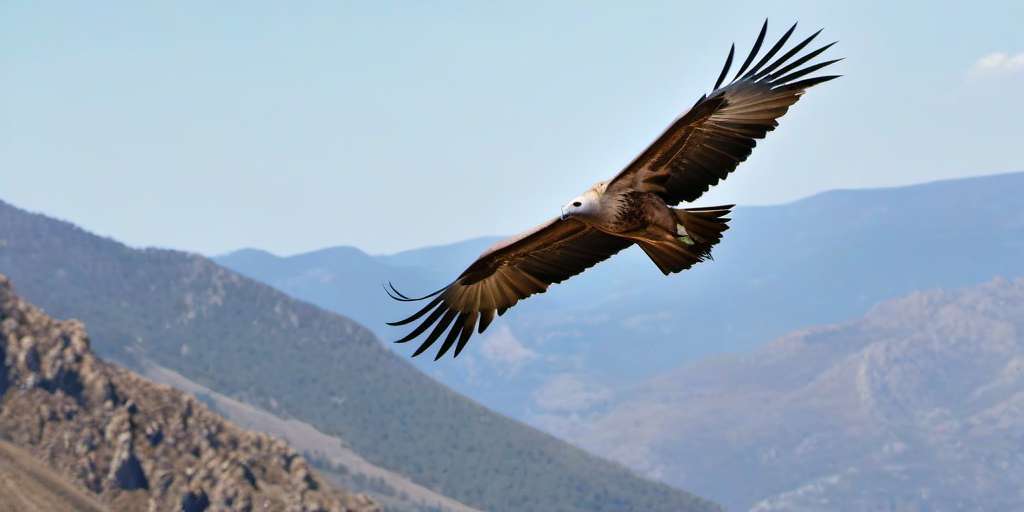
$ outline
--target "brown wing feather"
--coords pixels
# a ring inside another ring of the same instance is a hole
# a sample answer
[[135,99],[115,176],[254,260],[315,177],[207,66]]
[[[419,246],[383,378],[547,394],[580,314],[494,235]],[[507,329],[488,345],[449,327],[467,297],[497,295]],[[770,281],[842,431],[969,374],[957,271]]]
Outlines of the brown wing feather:
[[[731,82],[703,97],[687,112],[680,117],[653,143],[609,183],[608,190],[612,192],[634,189],[658,194],[670,205],[694,201],[731,172],[750,155],[758,140],[777,127],[778,121],[809,87],[832,79],[838,76],[823,76],[801,80],[797,80],[838,60],[832,60],[799,68],[829,48],[833,43],[791,60],[815,38],[820,31],[803,40],[774,61],[768,63],[784,45],[795,28],[795,23],[752,69],[742,74],[761,48],[766,28],[765,24],[743,66]],[[719,78],[719,82],[725,77],[732,61],[732,49]]]
[[450,328],[434,360],[441,358],[454,345],[456,357],[462,350],[476,328],[482,334],[496,314],[500,315],[519,301],[537,293],[542,293],[552,284],[561,282],[606,259],[632,244],[631,240],[614,236],[589,227],[579,221],[554,219],[528,232],[501,242],[487,250],[451,284],[435,293],[418,299],[411,299],[395,291],[394,299],[402,301],[426,300],[434,297],[427,305],[409,317],[389,325],[406,325],[426,316],[409,334],[396,342],[403,343],[416,338],[433,325],[431,332],[415,352],[414,357],[426,350]]

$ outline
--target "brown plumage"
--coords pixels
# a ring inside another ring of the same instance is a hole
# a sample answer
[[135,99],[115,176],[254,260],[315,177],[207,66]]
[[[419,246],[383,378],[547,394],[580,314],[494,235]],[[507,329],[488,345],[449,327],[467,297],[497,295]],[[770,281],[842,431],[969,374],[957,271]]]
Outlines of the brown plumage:
[[732,205],[700,208],[671,208],[682,202],[692,202],[725,177],[749,156],[756,142],[777,126],[777,122],[808,88],[837,77],[833,75],[803,78],[839,59],[804,66],[834,43],[796,57],[821,31],[816,32],[777,57],[795,29],[795,24],[755,63],[768,28],[765,22],[747,58],[730,81],[726,82],[736,48],[732,47],[712,92],[700,98],[692,108],[674,121],[660,137],[611,180],[600,182],[563,207],[561,216],[518,236],[502,241],[488,249],[451,284],[425,297],[409,298],[389,284],[391,297],[401,302],[430,301],[413,315],[389,326],[421,322],[398,343],[408,342],[429,330],[429,334],[412,356],[420,355],[445,334],[435,360],[453,348],[457,357],[475,331],[482,333],[494,319],[523,299],[546,290],[550,284],[562,282],[636,243],[665,275],[684,270],[710,257],[711,248],[721,240]]

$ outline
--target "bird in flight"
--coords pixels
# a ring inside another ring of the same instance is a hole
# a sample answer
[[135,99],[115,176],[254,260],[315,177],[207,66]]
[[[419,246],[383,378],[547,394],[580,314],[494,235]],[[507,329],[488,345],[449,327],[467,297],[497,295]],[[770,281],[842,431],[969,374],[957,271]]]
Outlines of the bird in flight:
[[732,205],[710,207],[674,208],[681,203],[691,203],[723,179],[749,156],[757,141],[778,125],[777,121],[810,87],[839,77],[835,75],[806,76],[842,59],[807,64],[835,43],[799,55],[821,33],[821,29],[782,53],[797,24],[792,25],[764,55],[757,58],[767,32],[767,19],[738,72],[727,81],[736,48],[733,44],[711,93],[703,96],[624,169],[609,180],[599,182],[560,208],[562,215],[524,233],[502,241],[487,249],[452,283],[428,295],[414,298],[401,294],[390,282],[386,291],[395,300],[405,302],[430,301],[410,317],[388,324],[396,327],[423,320],[397,344],[411,341],[433,327],[412,357],[422,354],[448,330],[434,360],[439,359],[453,347],[456,358],[475,331],[482,334],[492,321],[520,301],[580,273],[636,243],[665,275],[684,270],[711,257],[711,248],[721,240]]

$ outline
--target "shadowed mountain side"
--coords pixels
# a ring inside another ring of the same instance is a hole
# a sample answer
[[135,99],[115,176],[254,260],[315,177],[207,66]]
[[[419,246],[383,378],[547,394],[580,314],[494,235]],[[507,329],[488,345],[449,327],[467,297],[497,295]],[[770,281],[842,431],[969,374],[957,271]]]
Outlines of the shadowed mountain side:
[[225,269],[204,258],[175,251],[151,249],[139,250],[90,234],[71,225],[0,203],[0,268],[18,282],[22,294],[56,315],[80,317],[90,325],[98,352],[138,368],[138,356],[182,374],[191,381],[281,416],[299,418],[326,434],[341,438],[368,462],[400,473],[414,482],[470,506],[490,510],[540,510],[593,511],[633,509],[654,511],[710,510],[716,507],[684,492],[640,478],[620,466],[589,455],[557,439],[500,416],[444,388],[383,347],[370,332],[346,318],[299,301]]
[[[114,510],[175,510],[198,512],[211,508],[218,510],[286,510],[298,512],[371,512],[380,510],[368,497],[344,493],[327,485],[292,448],[266,435],[244,431],[212,413],[188,395],[148,381],[96,358],[80,321],[55,321],[13,294],[6,277],[0,274],[0,355],[4,356],[0,379],[0,436],[50,466],[51,472],[39,470],[16,451],[0,445],[0,466],[14,466],[27,484],[2,501],[18,500],[39,510],[66,508],[89,510],[94,508],[73,489],[90,492]],[[31,491],[34,484],[47,490],[46,494]]]
[[[861,315],[874,303],[920,289],[974,285],[997,275],[1024,276],[1024,210],[1018,192],[1024,189],[1024,172],[945,181],[896,188],[832,191],[786,205],[738,208],[713,260],[671,278],[664,278],[643,253],[632,248],[540,296],[525,301],[496,322],[491,331],[469,344],[460,359],[437,364],[424,357],[413,362],[450,386],[500,411],[528,420],[536,413],[577,412],[600,406],[620,388],[674,367],[683,361],[710,354],[741,351],[805,325],[840,321]],[[495,238],[485,238],[383,256],[340,257],[356,250],[341,248],[282,258],[262,252],[262,265],[245,264],[245,252],[218,257],[219,262],[300,298],[351,316],[390,341],[406,331],[386,327],[383,322],[400,318],[413,308],[388,300],[379,284],[391,279],[407,293],[431,292],[457,276]],[[595,392],[581,394],[558,391],[572,380]]]
[[554,418],[550,427],[592,449],[666,481],[720,500],[729,510],[788,511],[1022,510],[1024,502],[1020,489],[1024,466],[1019,447],[1024,425],[1024,280],[998,280],[959,291],[922,291],[875,307],[863,318],[846,324],[808,329],[784,337],[747,355],[726,357],[679,369],[640,386],[604,413],[569,421]]

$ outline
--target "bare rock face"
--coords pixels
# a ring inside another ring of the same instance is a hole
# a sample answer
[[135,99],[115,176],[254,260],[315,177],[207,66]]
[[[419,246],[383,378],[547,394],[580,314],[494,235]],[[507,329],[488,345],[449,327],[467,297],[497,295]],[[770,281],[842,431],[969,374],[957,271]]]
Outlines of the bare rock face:
[[99,360],[92,354],[84,327],[79,321],[56,321],[14,295],[7,278],[0,274],[0,404],[0,437],[26,449],[52,468],[118,510],[177,510],[199,512],[208,510],[375,511],[380,509],[366,496],[349,494],[329,487],[292,448],[269,436],[242,430],[207,409],[194,398],[168,387],[151,383],[130,372]]

